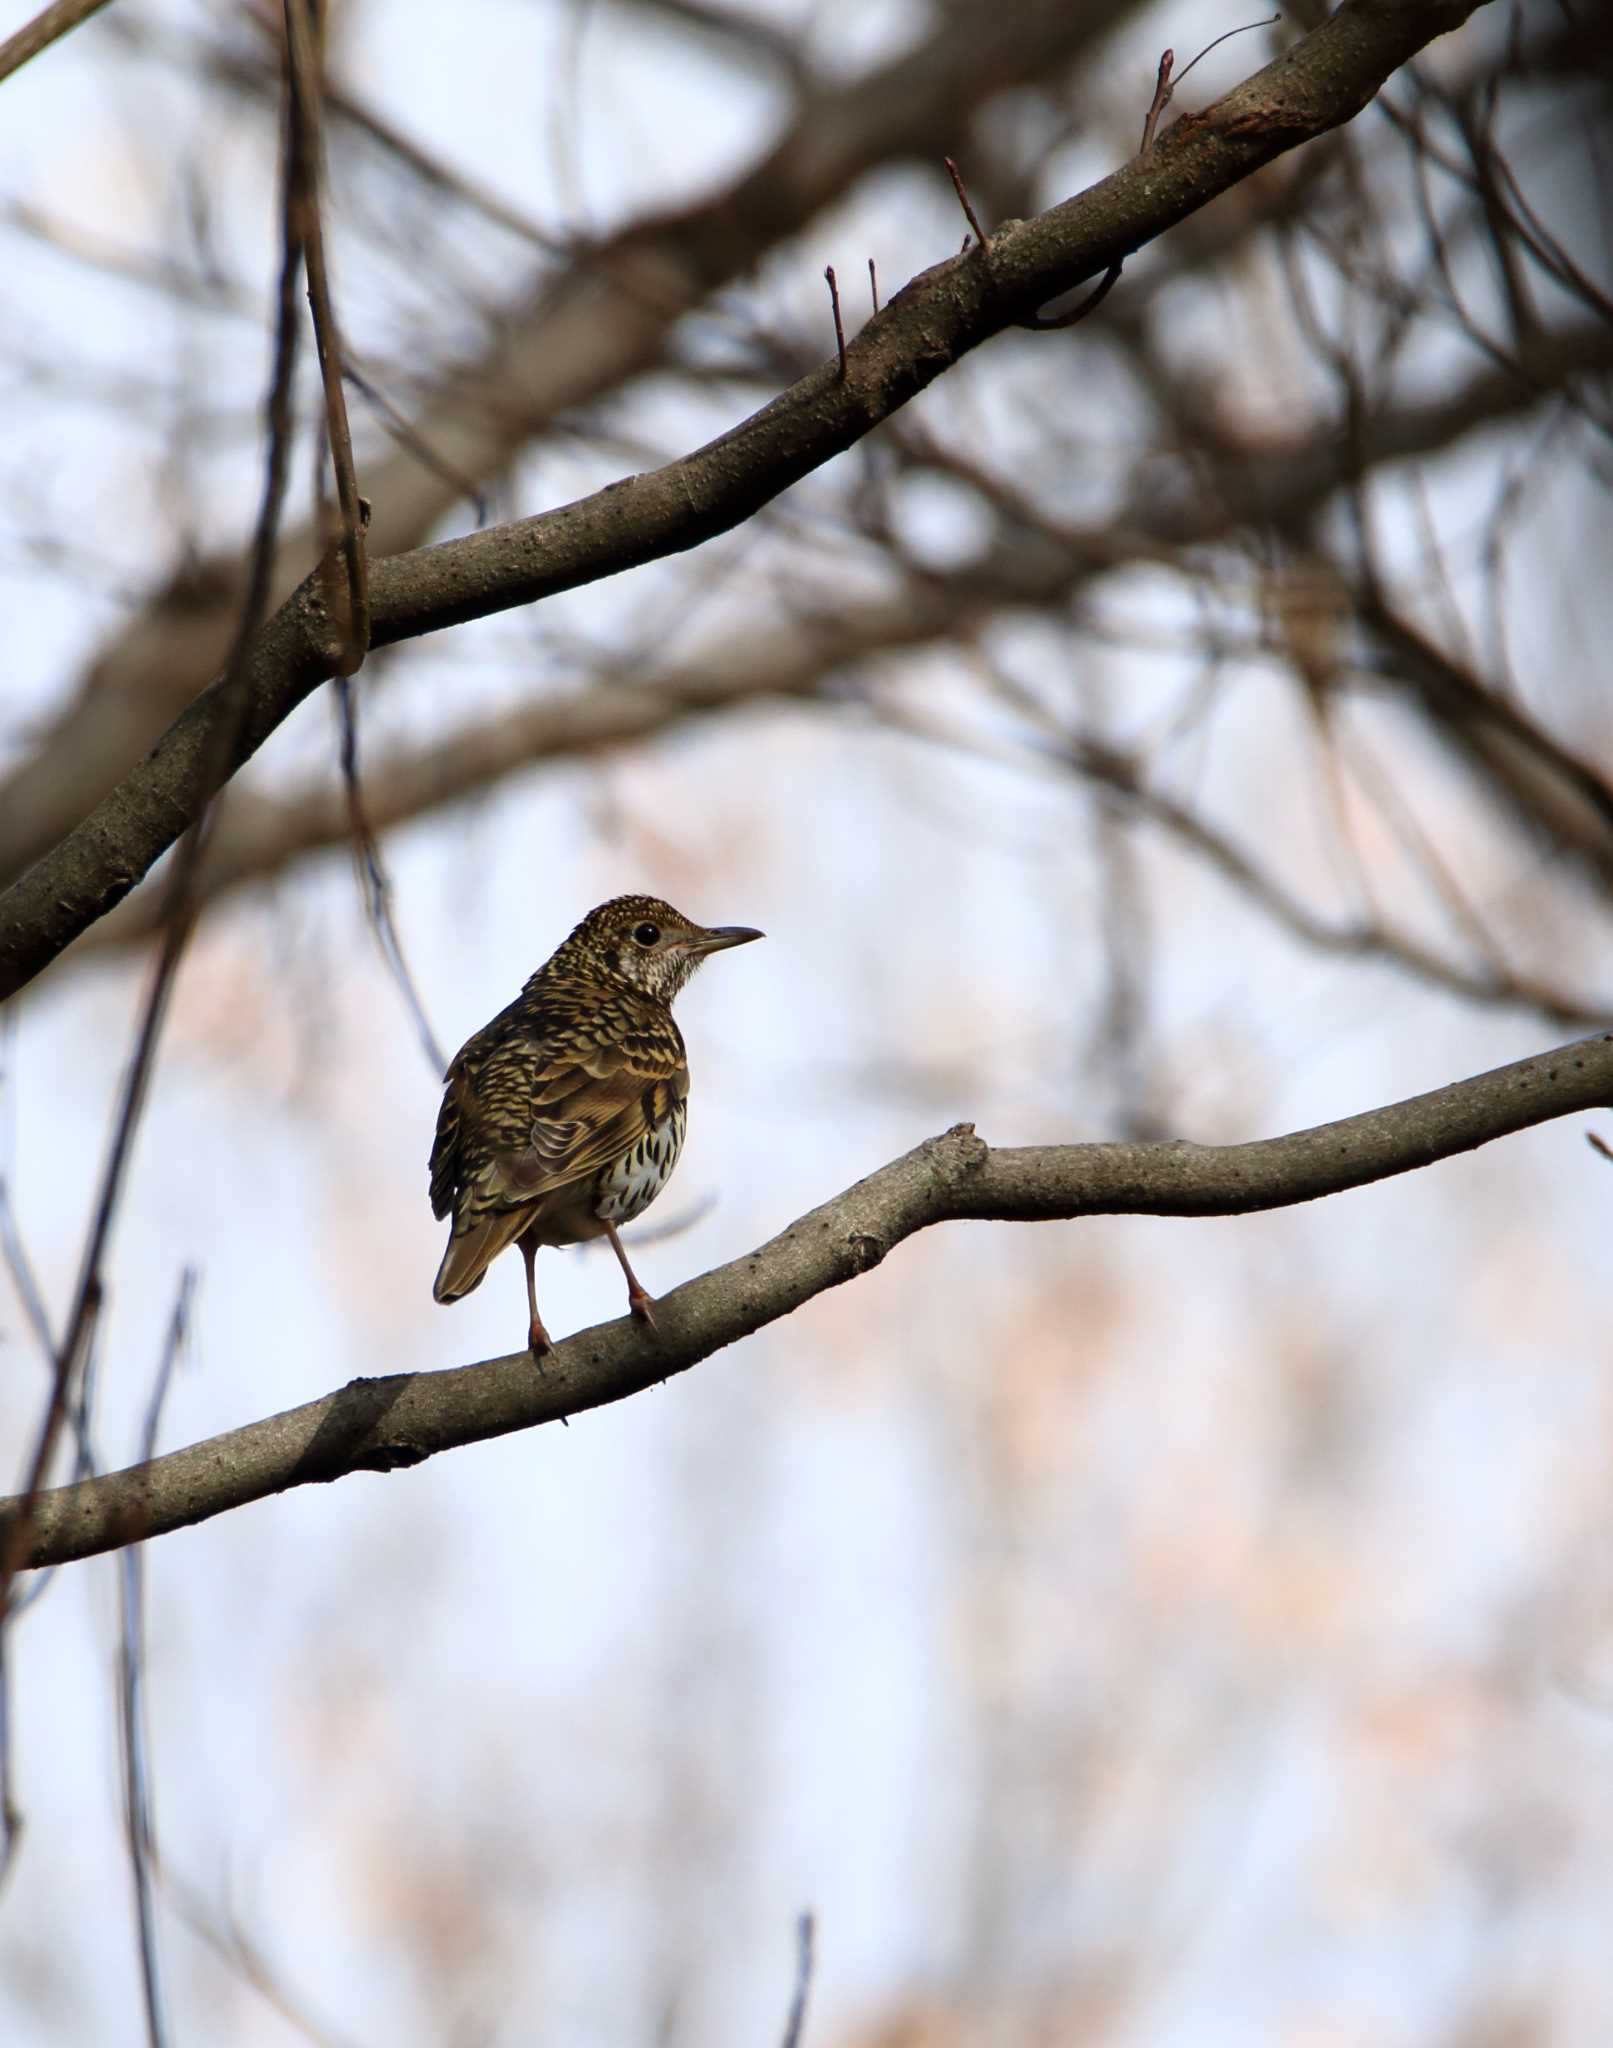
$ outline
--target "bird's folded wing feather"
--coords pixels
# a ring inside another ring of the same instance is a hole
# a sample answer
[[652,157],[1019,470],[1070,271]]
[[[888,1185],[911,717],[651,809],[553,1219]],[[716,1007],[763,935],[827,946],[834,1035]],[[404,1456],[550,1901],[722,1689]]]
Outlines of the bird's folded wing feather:
[[473,1074],[457,1060],[450,1072],[432,1157],[432,1194],[435,1213],[445,1215],[459,1189],[471,1191],[473,1208],[527,1206],[556,1188],[587,1178],[627,1152],[686,1096],[688,1077],[680,1043],[643,1037],[628,1047],[619,1042],[548,1049],[517,1041],[497,1047]]

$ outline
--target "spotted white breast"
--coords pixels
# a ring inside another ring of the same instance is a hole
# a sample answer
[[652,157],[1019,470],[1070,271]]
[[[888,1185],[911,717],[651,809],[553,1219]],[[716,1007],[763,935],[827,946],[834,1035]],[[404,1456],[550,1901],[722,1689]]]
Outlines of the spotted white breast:
[[687,1102],[676,1100],[662,1122],[649,1129],[630,1150],[600,1172],[596,1186],[595,1213],[601,1221],[619,1225],[632,1221],[651,1204],[670,1178],[681,1152],[687,1124]]

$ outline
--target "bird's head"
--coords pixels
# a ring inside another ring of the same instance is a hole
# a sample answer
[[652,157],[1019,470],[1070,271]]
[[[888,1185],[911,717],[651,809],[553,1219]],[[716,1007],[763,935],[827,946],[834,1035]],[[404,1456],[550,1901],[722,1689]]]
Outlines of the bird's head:
[[581,972],[605,985],[626,985],[669,1005],[705,958],[713,953],[764,937],[758,929],[734,926],[709,928],[695,924],[662,900],[644,896],[620,896],[597,907],[582,920],[555,955],[551,966],[575,973]]

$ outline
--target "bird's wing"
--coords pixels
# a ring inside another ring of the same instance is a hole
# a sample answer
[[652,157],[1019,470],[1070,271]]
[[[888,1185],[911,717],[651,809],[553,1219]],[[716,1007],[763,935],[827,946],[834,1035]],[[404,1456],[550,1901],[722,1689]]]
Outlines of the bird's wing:
[[529,1218],[529,1210],[504,1208],[473,1215],[452,1230],[433,1287],[434,1299],[445,1303],[459,1299],[479,1285],[490,1262],[521,1236]]
[[460,1179],[459,1159],[462,1109],[466,1091],[462,1056],[455,1059],[448,1071],[443,1099],[439,1111],[430,1159],[430,1196],[433,1213],[439,1219],[446,1217],[453,1206]]
[[490,1195],[496,1188],[507,1201],[527,1203],[565,1185],[586,1179],[629,1151],[648,1131],[661,1124],[687,1093],[688,1075],[680,1042],[657,1035],[624,1046],[621,1042],[566,1048],[526,1074],[526,1142],[493,1151],[483,1183]]
[[471,1043],[449,1069],[431,1160],[431,1189],[434,1212],[440,1217],[454,1211],[457,1229],[490,1210],[527,1208],[553,1190],[586,1178],[626,1152],[687,1095],[688,1076],[681,1039],[674,1032],[635,1033],[630,1041],[545,1043],[515,1034],[483,1049]]

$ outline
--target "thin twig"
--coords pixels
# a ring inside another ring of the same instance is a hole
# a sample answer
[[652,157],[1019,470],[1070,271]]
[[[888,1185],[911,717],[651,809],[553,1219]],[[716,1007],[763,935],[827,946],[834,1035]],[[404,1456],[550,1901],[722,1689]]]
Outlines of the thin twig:
[[159,1871],[164,1897],[178,1918],[286,2022],[315,2048],[348,2048],[347,2038],[324,2029],[299,2006],[227,1904],[219,1905],[219,1885],[197,1886],[165,1862]]
[[1093,290],[1073,308],[1060,315],[1032,314],[1016,324],[1031,331],[1052,331],[1072,327],[1090,315],[1102,303],[1122,274],[1123,264],[1115,262]]
[[[145,1636],[144,1615],[143,1544],[136,1538],[125,1547],[120,1556],[119,1710],[124,1786],[125,1835],[133,1888],[148,2048],[163,2048],[168,2038],[164,2014],[153,1880],[158,1862],[150,1785],[149,1746],[144,1707]],[[182,1273],[141,1435],[140,1458],[147,1463],[154,1455],[160,1415],[178,1361],[187,1340],[196,1273],[188,1266]]]
[[385,963],[404,1000],[434,1076],[441,1077],[448,1064],[433,1031],[404,952],[391,907],[391,886],[364,800],[358,761],[357,723],[351,679],[344,675],[337,678],[336,698],[341,729],[340,756],[355,862],[361,883],[367,917]]
[[811,1911],[800,1914],[797,1924],[797,1962],[794,1988],[781,2048],[799,2048],[803,2033],[808,1999],[814,1967],[815,1921]]
[[24,1830],[24,1819],[15,1797],[10,1676],[7,1631],[0,1629],[0,1892],[3,1890],[21,1844]]
[[837,349],[839,381],[844,381],[847,374],[846,347],[840,301],[835,271],[832,265],[826,267],[824,274],[829,287]]
[[367,549],[368,504],[359,493],[345,400],[342,349],[324,257],[320,189],[323,168],[321,136],[322,55],[310,0],[284,0],[287,45],[292,213],[306,258],[309,298],[324,389],[326,438],[336,485],[341,530],[339,545],[346,576],[345,592],[331,592],[330,613],[339,626],[340,644],[333,658],[341,736],[341,762],[357,869],[361,878],[367,917],[385,962],[406,1003],[434,1074],[441,1074],[445,1065],[405,958],[392,913],[390,884],[364,806],[357,759],[356,717],[350,679],[364,663],[370,636]]
[[[436,201],[448,200],[480,212],[487,220],[553,258],[572,256],[575,245],[564,237],[552,233],[463,170],[438,157],[375,110],[328,79],[321,85],[324,110],[391,157],[430,190]],[[251,0],[240,10],[265,47],[265,58],[253,58],[234,43],[223,45],[166,41],[156,44],[162,55],[173,53],[188,74],[205,67],[213,78],[258,89],[268,80],[277,85],[281,39],[276,8],[267,0]],[[148,23],[145,47],[152,47],[151,31]]]
[[1171,98],[1173,89],[1171,75],[1174,59],[1174,50],[1168,47],[1162,54],[1158,65],[1156,87],[1145,120],[1139,154],[1145,154],[1153,144],[1159,118]]
[[379,413],[384,427],[395,444],[413,456],[426,470],[455,487],[471,504],[477,526],[486,526],[491,513],[488,495],[476,480],[448,461],[414,425],[368,374],[360,369],[349,352],[343,360],[343,375]]
[[0,1172],[0,1253],[18,1296],[34,1339],[49,1365],[54,1366],[56,1346],[49,1324],[49,1317],[32,1263],[21,1235],[6,1176]]
[[962,209],[971,228],[977,245],[982,249],[986,247],[987,240],[954,159],[947,155],[943,160]]
[[345,400],[340,336],[332,304],[324,253],[319,184],[322,168],[321,121],[322,55],[309,0],[284,0],[287,56],[289,149],[291,211],[306,263],[308,295],[324,392],[326,437],[335,478],[341,525],[340,550],[346,574],[346,593],[334,597],[329,609],[341,637],[332,665],[339,676],[356,674],[368,651],[370,628],[366,531],[367,521],[358,487]]
[[[48,1374],[55,1376],[57,1352],[42,1291],[25,1244],[7,1180],[0,1175],[0,1253],[22,1303],[24,1314]],[[96,1461],[90,1434],[94,1353],[92,1349],[80,1378],[78,1399],[72,1404],[71,1419],[76,1443],[75,1474],[82,1475],[95,1469]],[[18,1608],[31,1603],[31,1594],[18,1596]]]
[[1242,33],[1247,33],[1281,21],[1280,12],[1262,20],[1237,26],[1224,32],[1202,48],[1177,77],[1174,83],[1179,85],[1200,61],[1223,43]]
[[[58,1354],[42,1292],[24,1242],[5,1176],[0,1174],[0,1249],[47,1372],[54,1382]],[[0,1625],[0,1893],[3,1889],[21,1845],[25,1822],[18,1799],[14,1751],[10,1666],[7,1652],[9,1631]],[[72,1413],[79,1452],[74,1467],[76,1477],[88,1477],[95,1469],[88,1433],[89,1372],[81,1380],[82,1394]],[[52,1577],[48,1572],[15,1596],[12,1611],[19,1613],[43,1594]],[[14,1017],[8,1012],[0,1026],[0,1054],[8,1053]],[[9,1060],[0,1061],[0,1093],[9,1079]]]

